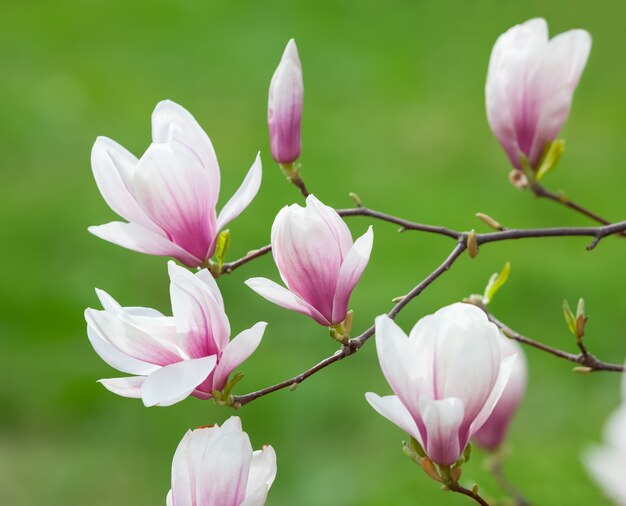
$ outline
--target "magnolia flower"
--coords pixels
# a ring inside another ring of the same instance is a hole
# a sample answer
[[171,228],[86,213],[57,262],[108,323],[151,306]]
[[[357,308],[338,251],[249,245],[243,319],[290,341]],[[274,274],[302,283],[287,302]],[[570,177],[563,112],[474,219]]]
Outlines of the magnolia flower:
[[218,233],[248,206],[258,191],[261,180],[261,163],[258,155],[240,187],[216,216],[216,206],[220,189],[220,172],[216,156],[210,139],[190,113],[182,107],[170,101],[161,101],[152,114],[152,143],[140,159],[109,138],[99,137],[93,146],[91,159],[94,176],[100,191],[109,207],[129,223],[118,221],[88,228],[90,232],[101,238],[132,250],[154,255],[170,256],[191,267],[201,265],[214,254]]
[[488,450],[494,450],[499,447],[504,440],[510,423],[525,393],[527,384],[527,365],[524,353],[520,345],[515,341],[500,334],[499,339],[501,357],[505,358],[510,356],[517,355],[509,380],[501,396],[487,420],[474,436],[473,440],[479,445]]
[[460,458],[469,440],[488,418],[508,382],[516,356],[502,358],[498,341],[499,331],[480,309],[470,304],[455,303],[417,321],[408,337],[386,314],[376,319],[376,345],[381,368],[395,395],[382,397],[370,392],[365,397],[376,411],[404,430],[417,440],[434,463],[444,466],[451,465]]
[[107,292],[96,290],[104,310],[87,309],[85,313],[88,336],[97,354],[111,366],[133,376],[99,380],[109,391],[125,397],[141,398],[146,406],[166,406],[176,403],[190,395],[203,399],[211,398],[213,390],[222,391],[232,371],[251,355],[260,343],[266,324],[261,322],[242,332],[229,342],[230,325],[224,310],[223,300],[215,281],[206,269],[194,274],[170,261],[168,265],[171,282],[170,289],[173,317],[168,317],[153,309],[140,307],[121,307]]
[[270,138],[271,152],[274,160],[280,163],[292,163],[298,159],[301,149],[301,121],[303,102],[303,87],[302,68],[295,42],[292,38],[288,43],[278,66],[272,78],[269,91],[268,110],[268,122]]
[[350,295],[369,260],[373,242],[373,233],[371,228],[354,242],[347,226],[334,209],[323,204],[312,195],[308,195],[305,208],[296,204],[284,207],[277,215],[273,224],[271,234],[272,253],[281,277],[288,289],[284,288],[273,281],[263,278],[253,278],[246,281],[247,285],[269,301],[291,310],[308,315],[321,325],[330,326],[343,322],[347,314]]
[[489,124],[516,169],[522,169],[520,155],[526,157],[532,168],[537,168],[547,144],[554,141],[569,114],[573,94],[590,53],[591,39],[589,33],[583,30],[569,30],[548,41],[548,29],[545,19],[537,18],[511,28],[497,39],[491,54],[486,83],[486,105]]
[[626,382],[626,375],[624,375],[622,386],[622,404],[610,417],[605,427],[604,434],[605,445],[596,446],[587,451],[584,457],[584,462],[590,474],[607,495],[617,504],[621,506],[626,506]]
[[179,445],[173,458],[171,489],[167,497],[167,506],[261,506],[265,504],[267,494],[276,476],[276,454],[271,446],[264,446],[263,450],[253,451],[248,435],[242,431],[241,422],[238,417],[231,417],[220,426],[204,427],[186,433]]

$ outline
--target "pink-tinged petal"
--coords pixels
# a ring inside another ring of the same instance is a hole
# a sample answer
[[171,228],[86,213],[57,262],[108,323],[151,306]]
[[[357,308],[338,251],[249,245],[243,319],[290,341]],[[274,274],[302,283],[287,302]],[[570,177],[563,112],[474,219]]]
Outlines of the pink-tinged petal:
[[474,419],[469,428],[469,437],[471,437],[479,430],[489,417],[501,396],[509,381],[518,355],[516,354],[506,358],[501,362],[497,379],[490,393],[481,410]]
[[271,241],[273,255],[281,276],[288,288],[318,310],[328,321],[332,321],[332,305],[343,258],[340,245],[335,238],[335,232],[310,204],[305,208],[293,204],[279,212],[272,227]]
[[402,403],[398,397],[394,395],[382,397],[369,391],[365,396],[367,401],[379,414],[386,418],[407,433],[412,436],[423,446],[423,441],[415,421],[406,407]]
[[[177,448],[173,458],[171,474],[171,487],[167,499],[167,506],[185,506],[196,506],[195,479],[195,471],[192,460],[192,436],[197,446],[201,437],[212,434],[212,429],[207,429],[198,429],[193,432],[189,430],[182,439]],[[203,450],[205,445],[201,445]]]
[[[169,100],[165,100],[158,103],[152,115],[152,137],[154,143],[169,143],[174,135],[177,141],[183,143],[196,154],[209,176],[211,185],[210,192],[211,196],[210,200],[214,208],[219,193],[220,185],[220,170],[214,149],[208,136],[192,115],[183,107]],[[174,134],[172,130],[177,130],[179,134]]]
[[275,479],[277,470],[276,459],[276,454],[272,446],[266,445],[262,450],[254,451],[250,465],[246,493],[246,499],[240,506],[262,506],[265,502],[268,491]]
[[125,355],[145,363],[160,366],[179,361],[181,357],[175,344],[168,340],[168,335],[148,334],[142,328],[135,326],[132,321],[124,317],[124,312],[100,311],[89,309],[84,313],[88,326],[96,330],[98,334]]
[[197,155],[187,147],[179,143],[167,144],[152,144],[138,162],[134,182],[135,196],[138,202],[151,220],[167,233],[169,239],[199,259],[206,260],[212,254],[209,250],[216,234],[215,221],[215,205],[210,199],[212,183]]
[[168,262],[168,268],[171,281],[170,288],[170,293],[173,312],[179,337],[179,344],[191,358],[195,358],[218,354],[227,346],[230,333],[230,327],[228,319],[224,311],[221,295],[215,296],[219,290],[214,280],[204,274],[196,275],[177,265],[173,262]]
[[508,428],[517,409],[525,394],[527,382],[527,365],[525,355],[519,344],[515,341],[501,335],[499,341],[502,357],[505,358],[517,353],[517,358],[510,378],[501,396],[487,420],[473,436],[473,440],[482,447],[489,450],[494,450],[501,445],[505,438]]
[[542,92],[542,102],[537,123],[537,129],[533,142],[529,158],[534,162],[533,167],[537,164],[545,148],[546,143],[555,139],[569,115],[574,92],[587,61],[591,47],[591,36],[585,30],[573,30],[559,34],[550,41],[540,69]]
[[205,380],[215,367],[217,356],[209,356],[201,358],[181,361],[158,369],[147,377],[142,388],[142,398],[144,405],[148,407],[157,405],[162,406],[168,406],[177,403],[191,394],[197,386]]
[[228,380],[229,375],[253,353],[259,345],[263,336],[267,323],[265,322],[258,322],[252,327],[243,331],[239,334],[225,347],[216,367],[213,379],[212,389],[218,390],[222,390]]
[[[201,456],[201,465],[195,456],[192,460],[195,466],[196,490],[196,500],[198,505],[240,505],[245,497],[249,470],[252,457],[252,448],[247,434],[241,431],[240,424],[228,423],[233,417],[219,428],[208,442]],[[240,430],[236,430],[238,424]]]
[[437,464],[446,466],[454,463],[462,455],[468,440],[459,441],[459,430],[464,417],[464,411],[463,402],[457,398],[450,398],[435,400],[423,395],[419,402],[423,421],[426,430],[425,445],[425,450],[430,459]]
[[256,157],[255,161],[248,172],[242,183],[235,193],[224,206],[220,212],[217,221],[216,230],[222,230],[225,225],[237,217],[244,210],[245,210],[254,198],[259,190],[262,178],[262,165],[259,152]]
[[97,354],[110,366],[122,372],[129,374],[143,375],[149,374],[158,369],[158,366],[132,357],[123,352],[109,341],[102,333],[97,325],[93,324],[93,315],[100,312],[92,309],[85,310],[85,317],[87,321],[87,332],[89,340]]
[[267,300],[284,308],[304,314],[312,318],[321,325],[328,326],[332,324],[328,320],[313,307],[298,296],[285,288],[270,280],[265,278],[250,278],[244,282],[249,287]]
[[174,506],[172,490],[170,488],[170,490],[167,495],[166,500],[166,506]]
[[132,398],[141,398],[141,388],[144,382],[145,378],[144,376],[134,376],[130,377],[102,379],[97,382],[100,383],[108,390],[123,397]]
[[195,267],[204,262],[180,246],[170,241],[165,235],[161,235],[135,223],[113,222],[99,226],[92,226],[88,228],[89,232],[100,238],[131,250],[152,255],[161,256],[169,256],[175,258],[184,264],[190,267]]
[[105,201],[114,212],[128,221],[142,225],[151,230],[158,232],[158,227],[146,216],[133,195],[132,182],[134,172],[138,159],[119,144],[105,137],[98,137],[93,146],[91,154],[92,169],[96,183]]
[[343,263],[340,269],[339,278],[333,303],[333,323],[339,323],[345,319],[347,313],[350,295],[361,276],[369,260],[373,244],[373,233],[371,225],[365,234],[357,239],[344,258]]

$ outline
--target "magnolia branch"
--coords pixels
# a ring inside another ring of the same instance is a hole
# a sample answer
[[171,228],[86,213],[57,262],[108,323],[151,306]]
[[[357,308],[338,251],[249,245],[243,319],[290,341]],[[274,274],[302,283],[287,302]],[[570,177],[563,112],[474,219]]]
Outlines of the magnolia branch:
[[[556,237],[568,237],[585,236],[594,238],[586,249],[591,250],[595,248],[603,238],[626,231],[626,220],[602,226],[592,227],[563,227],[520,229],[509,229],[503,228],[493,232],[475,234],[471,232],[462,232],[440,226],[417,223],[364,207],[357,207],[352,209],[341,209],[337,211],[342,217],[363,216],[394,224],[401,227],[400,231],[410,230],[446,236],[457,241],[475,241],[476,246],[488,243],[531,238]],[[243,265],[271,251],[271,245],[265,245],[230,263],[224,263],[218,275],[228,274]]]
[[[333,355],[326,358],[311,368],[296,376],[271,386],[243,395],[233,396],[230,401],[233,407],[238,408],[270,393],[287,388],[294,389],[306,379],[330,365],[356,353],[374,333],[375,328],[373,324],[360,335],[349,340]],[[412,300],[418,296],[432,283],[448,270],[467,248],[465,242],[460,241],[445,260],[430,274],[401,299],[387,314],[392,319]]]
[[499,320],[483,306],[476,304],[484,310],[490,320],[508,337],[521,343],[535,348],[552,355],[579,365],[578,372],[612,371],[613,372],[625,372],[624,366],[619,364],[606,363],[589,353],[582,341],[578,343],[580,353],[576,354],[564,351],[536,341],[517,332]]

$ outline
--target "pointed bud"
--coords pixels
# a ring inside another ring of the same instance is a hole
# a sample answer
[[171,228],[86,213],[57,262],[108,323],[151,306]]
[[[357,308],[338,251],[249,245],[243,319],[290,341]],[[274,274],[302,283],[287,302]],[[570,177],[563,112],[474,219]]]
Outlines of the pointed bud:
[[303,101],[303,86],[302,69],[295,41],[291,39],[288,43],[278,66],[272,78],[269,91],[268,110],[268,123],[272,156],[276,162],[283,164],[290,164],[298,159],[301,149],[301,121]]

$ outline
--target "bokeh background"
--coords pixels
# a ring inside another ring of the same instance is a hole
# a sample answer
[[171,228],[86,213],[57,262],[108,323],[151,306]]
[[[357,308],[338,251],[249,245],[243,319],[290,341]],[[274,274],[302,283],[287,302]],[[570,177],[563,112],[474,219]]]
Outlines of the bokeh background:
[[[304,67],[305,89],[303,176],[316,195],[332,206],[349,206],[348,191],[357,192],[368,206],[420,221],[463,229],[486,230],[473,214],[482,210],[508,226],[525,227],[589,224],[586,219],[508,185],[509,164],[485,121],[483,89],[490,48],[499,33],[533,16],[547,17],[552,33],[583,26],[593,34],[593,49],[563,135],[568,146],[560,167],[545,181],[613,220],[624,219],[626,104],[625,30],[626,4],[620,1],[410,1],[320,0],[313,2],[267,0],[195,1],[60,0],[55,2],[5,0],[0,8],[0,217],[0,504],[8,506],[45,505],[138,506],[164,504],[174,449],[187,428],[222,421],[235,413],[193,398],[163,410],[109,394],[95,380],[118,375],[93,352],[86,337],[83,309],[97,304],[94,287],[104,288],[126,305],[142,305],[170,312],[166,260],[127,251],[91,236],[85,228],[115,219],[97,191],[90,169],[90,148],[97,135],[108,135],[140,155],[150,142],[150,113],[157,102],[168,97],[190,109],[212,138],[222,167],[222,203],[234,192],[260,148],[264,164],[264,183],[252,206],[232,224],[231,260],[268,241],[272,218],[283,205],[302,201],[270,159],[266,127],[266,100],[269,81],[289,37],[296,37]],[[320,373],[293,392],[283,391],[257,401],[238,412],[256,447],[269,442],[277,449],[279,472],[267,504],[313,506],[468,504],[467,498],[444,493],[401,453],[402,432],[374,412],[363,399],[364,392],[390,393],[379,369],[371,342],[359,354]],[[493,312],[516,329],[553,345],[575,350],[561,314],[561,300],[585,296],[589,313],[588,346],[602,358],[620,362],[626,354],[625,241],[611,238],[589,253],[584,239],[564,238],[495,244],[484,247],[475,261],[465,257],[403,312],[398,321],[407,329],[421,316],[483,289],[486,280],[508,260],[512,263],[511,279],[492,304]],[[505,468],[514,482],[538,505],[607,504],[579,463],[582,449],[599,438],[605,418],[618,401],[619,377],[608,374],[584,376],[571,373],[571,365],[527,349],[531,375],[528,395],[510,432],[511,457]],[[219,280],[235,333],[262,319],[270,323],[259,351],[241,368],[247,373],[237,392],[244,393],[292,376],[334,351],[334,344],[314,322],[271,305],[242,285],[249,276],[279,277],[268,256]],[[439,264],[453,244],[446,238],[413,233],[398,235],[392,225],[376,222],[373,258],[352,298],[357,333]],[[477,451],[463,472],[468,484],[476,480],[487,497],[502,497]],[[356,217],[349,222],[355,235],[364,232],[368,220]]]

